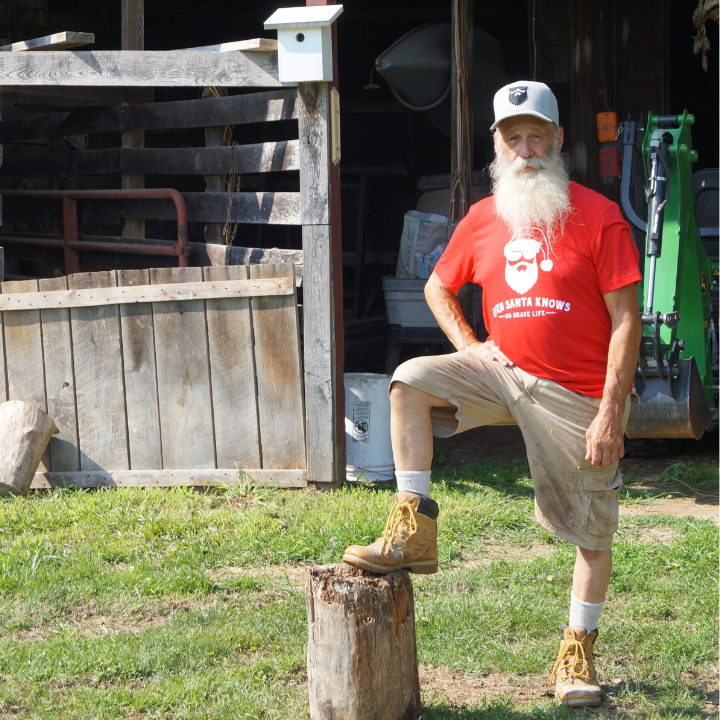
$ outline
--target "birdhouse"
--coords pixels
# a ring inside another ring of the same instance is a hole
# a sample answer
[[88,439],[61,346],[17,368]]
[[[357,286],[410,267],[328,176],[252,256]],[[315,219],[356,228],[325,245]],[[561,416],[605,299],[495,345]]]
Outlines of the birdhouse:
[[343,11],[343,5],[327,5],[321,6],[279,8],[264,24],[265,29],[276,29],[278,36],[278,53],[279,81],[288,83],[305,82],[332,81],[333,75],[332,42],[331,25]]

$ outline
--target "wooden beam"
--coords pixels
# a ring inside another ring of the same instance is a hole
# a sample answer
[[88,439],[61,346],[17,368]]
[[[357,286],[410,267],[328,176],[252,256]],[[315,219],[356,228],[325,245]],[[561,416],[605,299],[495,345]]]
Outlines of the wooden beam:
[[[1,175],[22,177],[56,175],[72,176],[135,173],[162,175],[218,175],[229,174],[234,163],[236,173],[244,174],[293,170],[299,170],[299,149],[297,140],[292,140],[231,147],[184,148],[113,148],[109,149],[51,153],[40,155],[16,155],[6,158],[0,170]],[[218,186],[215,192],[224,192],[224,187]]]
[[342,317],[342,285],[335,287],[333,272],[333,248],[329,212],[330,189],[329,166],[329,100],[326,86],[321,83],[301,83],[298,87],[299,102],[300,172],[303,226],[302,233],[305,281],[303,293],[304,319],[304,354],[308,476],[311,482],[327,484],[332,487],[338,486],[344,477],[345,467],[343,454],[344,434],[339,438],[337,418],[338,371],[336,349],[337,334],[335,320],[338,314]]
[[102,487],[163,487],[186,486],[213,487],[236,486],[248,481],[254,485],[273,487],[298,488],[307,487],[307,470],[297,470],[249,469],[245,470],[225,469],[200,470],[158,470],[75,472],[36,472],[30,489],[41,490],[68,487],[93,488]]
[[0,46],[0,52],[38,51],[61,50],[65,50],[76,47],[95,43],[95,35],[92,33],[66,31],[46,36],[25,41],[16,42],[9,45]]
[[[0,143],[42,138],[50,136],[118,132],[137,129],[152,130],[185,129],[203,127],[289,120],[297,118],[296,89],[290,88],[227,97],[122,106],[99,110],[84,109],[71,112],[52,113],[36,118],[9,119],[0,123]],[[107,88],[96,88],[103,91]]]
[[[235,223],[301,225],[301,205],[300,192],[241,192],[231,194],[230,220]],[[122,217],[140,217],[158,220],[177,220],[177,214],[172,201],[154,200],[143,201],[94,200],[85,202],[80,201],[79,214],[80,225],[97,224],[118,225]],[[39,203],[37,198],[15,198],[5,197],[6,220],[13,222],[43,222],[54,224],[62,224],[62,213],[59,200],[49,200]],[[182,193],[186,204],[188,220],[192,222],[225,222],[227,217],[228,193]]]
[[53,51],[41,53],[0,53],[0,75],[4,86],[69,86],[84,85],[104,87],[233,87],[279,87],[277,53],[264,51],[221,53],[186,51]]
[[[451,30],[452,38],[452,48],[451,79],[452,86],[451,149],[451,176],[454,180],[451,200],[450,223],[457,223],[466,215],[472,203],[473,133],[472,93],[473,85],[473,40],[474,2],[470,0],[452,0]],[[472,285],[468,284],[461,289],[458,297],[464,316],[470,327],[474,329],[474,321]]]
[[179,51],[216,52],[228,52],[243,51],[247,52],[260,51],[277,51],[278,44],[276,39],[262,38],[255,39],[236,41],[184,49]]
[[151,103],[154,93],[153,88],[94,87],[74,86],[63,87],[49,86],[19,86],[17,87],[3,88],[3,96],[15,104],[55,106],[70,106],[74,108],[89,107],[115,106],[120,103]]
[[266,279],[177,283],[141,286],[112,287],[50,291],[9,293],[0,295],[0,312],[65,308],[82,308],[102,306],[212,299],[264,296],[291,295],[295,292],[294,280],[290,278],[268,278]]
[[[144,0],[121,0],[121,51],[144,51]],[[125,218],[122,227],[122,237],[145,238],[145,221],[141,218]],[[122,133],[121,138],[121,148],[144,148],[145,138],[143,130],[130,130]],[[121,179],[123,190],[140,189],[145,188],[145,179],[143,173],[134,173],[124,172]]]

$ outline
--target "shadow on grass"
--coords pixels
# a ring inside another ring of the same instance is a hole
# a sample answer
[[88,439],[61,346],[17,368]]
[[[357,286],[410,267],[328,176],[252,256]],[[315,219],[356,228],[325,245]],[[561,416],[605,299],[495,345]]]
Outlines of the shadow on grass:
[[483,461],[469,464],[462,468],[445,468],[439,467],[433,468],[432,478],[434,483],[443,482],[447,488],[461,494],[477,493],[481,488],[489,488],[509,497],[531,497],[534,493],[529,468],[525,462],[520,460],[497,463],[489,461]]
[[448,704],[424,708],[419,720],[572,720],[577,719],[577,713],[564,706],[557,706],[548,710],[538,709],[520,710],[513,708],[511,704],[501,701],[497,701],[470,708]]

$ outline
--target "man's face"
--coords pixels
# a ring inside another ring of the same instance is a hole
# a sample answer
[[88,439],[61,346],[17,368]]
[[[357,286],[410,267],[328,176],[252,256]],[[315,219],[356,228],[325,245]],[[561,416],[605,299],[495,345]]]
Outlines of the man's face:
[[[504,153],[509,163],[514,163],[517,158],[528,158],[535,157],[542,161],[546,159],[554,144],[558,152],[561,150],[564,137],[563,128],[558,128],[557,133],[553,135],[553,127],[551,123],[535,117],[526,115],[506,119],[499,125],[494,137],[496,153]],[[522,173],[537,173],[536,169],[528,165],[523,168]]]

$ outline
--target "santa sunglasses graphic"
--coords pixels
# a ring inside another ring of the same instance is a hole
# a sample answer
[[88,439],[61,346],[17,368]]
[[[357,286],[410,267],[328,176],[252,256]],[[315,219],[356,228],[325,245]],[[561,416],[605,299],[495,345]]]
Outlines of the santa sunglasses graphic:
[[552,271],[553,263],[549,256],[549,244],[545,235],[541,229],[532,227],[524,227],[517,231],[511,240],[505,245],[504,254],[506,258],[505,279],[510,288],[520,295],[527,293],[535,284],[539,277],[537,258],[538,253],[542,250],[543,258],[539,267],[546,272]]

